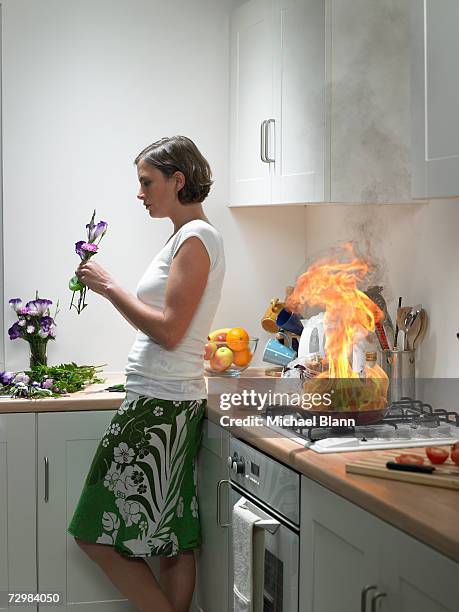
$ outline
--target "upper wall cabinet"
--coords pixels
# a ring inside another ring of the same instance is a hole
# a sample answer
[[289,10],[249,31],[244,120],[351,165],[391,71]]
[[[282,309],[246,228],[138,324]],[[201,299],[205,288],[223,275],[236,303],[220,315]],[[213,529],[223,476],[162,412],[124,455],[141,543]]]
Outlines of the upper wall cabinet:
[[459,55],[459,0],[411,0],[412,72],[412,153],[413,175],[413,196],[422,198],[459,196],[459,79],[457,66]]
[[231,179],[230,205],[237,206],[315,202],[324,200],[325,82],[325,0],[252,0],[235,11],[232,18],[231,41]]
[[410,114],[410,0],[250,0],[233,13],[231,37],[231,206],[266,204],[302,204],[316,202],[411,202]]

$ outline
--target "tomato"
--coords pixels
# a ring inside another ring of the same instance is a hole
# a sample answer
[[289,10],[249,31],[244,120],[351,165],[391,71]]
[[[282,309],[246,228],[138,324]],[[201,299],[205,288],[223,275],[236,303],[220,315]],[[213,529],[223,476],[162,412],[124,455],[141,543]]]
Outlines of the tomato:
[[459,449],[459,441],[457,442],[456,442],[452,445],[451,449],[454,450]]
[[425,449],[426,454],[432,464],[440,464],[444,463],[447,459],[449,455],[448,451],[445,449],[440,447],[432,446]]
[[451,458],[454,463],[459,466],[459,445],[458,447],[454,448],[451,453]]
[[398,456],[397,456],[395,460],[399,463],[402,464],[421,465],[424,463],[424,459],[421,457],[415,454],[404,453]]

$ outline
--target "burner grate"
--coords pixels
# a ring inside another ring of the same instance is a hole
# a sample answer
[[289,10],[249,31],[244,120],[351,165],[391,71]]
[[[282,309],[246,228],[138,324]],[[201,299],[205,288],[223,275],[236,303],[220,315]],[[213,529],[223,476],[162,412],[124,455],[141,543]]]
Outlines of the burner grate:
[[[346,437],[355,437],[364,442],[371,438],[377,437],[378,434],[391,437],[387,432],[388,428],[393,428],[393,437],[403,436],[407,426],[410,430],[423,429],[431,431],[436,428],[449,427],[459,427],[459,413],[442,409],[434,409],[430,404],[407,397],[391,404],[388,414],[377,423],[352,427],[330,427],[312,426],[306,427],[294,425],[284,426],[284,428],[298,436],[313,443],[325,438]],[[308,412],[276,405],[266,407],[264,415],[269,416],[287,415],[304,419]]]

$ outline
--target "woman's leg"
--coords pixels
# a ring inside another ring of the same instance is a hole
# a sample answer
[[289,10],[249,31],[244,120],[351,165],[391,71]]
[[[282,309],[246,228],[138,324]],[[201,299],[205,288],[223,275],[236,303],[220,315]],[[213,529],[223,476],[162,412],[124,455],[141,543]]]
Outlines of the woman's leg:
[[162,588],[172,605],[175,612],[189,612],[195,585],[195,563],[194,552],[190,550],[181,553],[174,557],[160,557],[160,583]]
[[129,601],[138,607],[141,612],[176,612],[158,584],[155,577],[147,563],[141,558],[132,558],[126,557],[117,552],[112,546],[85,541],[75,537],[75,541],[79,546],[104,572],[119,591],[127,597]]

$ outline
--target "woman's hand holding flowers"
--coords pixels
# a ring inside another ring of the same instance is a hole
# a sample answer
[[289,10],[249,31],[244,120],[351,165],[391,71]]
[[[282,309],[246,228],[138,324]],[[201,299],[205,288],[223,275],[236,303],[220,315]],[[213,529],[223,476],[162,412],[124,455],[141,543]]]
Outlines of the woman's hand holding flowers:
[[94,261],[82,261],[76,270],[75,273],[81,283],[93,291],[105,297],[106,297],[108,288],[114,284],[114,280],[108,272],[99,264]]

